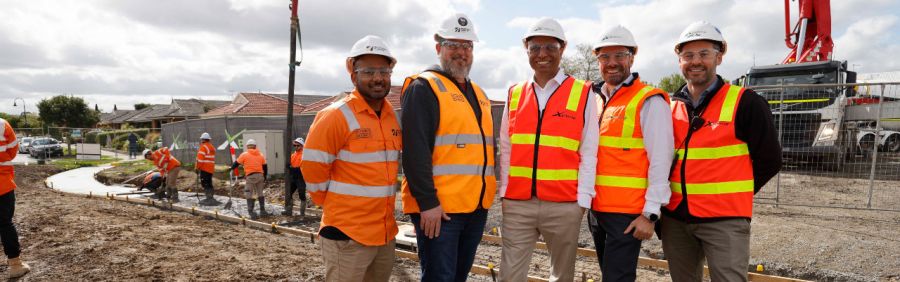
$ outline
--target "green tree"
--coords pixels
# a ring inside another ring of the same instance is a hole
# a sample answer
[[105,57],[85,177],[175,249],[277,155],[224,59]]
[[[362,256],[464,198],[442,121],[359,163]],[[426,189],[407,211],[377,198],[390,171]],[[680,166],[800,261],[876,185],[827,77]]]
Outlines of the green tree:
[[564,72],[576,78],[586,80],[591,80],[597,82],[601,81],[602,79],[600,75],[599,66],[590,45],[586,44],[580,44],[575,46],[574,55],[563,57],[560,64]]
[[22,127],[20,126],[21,120],[21,116],[19,115],[15,115],[4,113],[0,113],[0,118],[4,119],[5,120],[9,123],[11,127],[15,128]]
[[133,105],[135,110],[140,110],[148,107],[151,106],[149,103],[138,103]]
[[673,93],[681,89],[679,88],[687,83],[684,78],[681,74],[675,73],[669,75],[662,78],[657,86],[658,87],[669,93]]
[[44,99],[39,102],[37,106],[39,110],[39,114],[42,121],[47,125],[54,125],[66,127],[94,127],[99,120],[99,113],[90,110],[88,106],[82,98],[62,95],[58,95],[48,99]]

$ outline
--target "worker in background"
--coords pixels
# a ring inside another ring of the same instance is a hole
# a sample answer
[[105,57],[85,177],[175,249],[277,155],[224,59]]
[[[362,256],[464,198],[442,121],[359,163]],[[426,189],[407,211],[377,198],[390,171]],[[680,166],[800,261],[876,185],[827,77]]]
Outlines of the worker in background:
[[206,198],[199,203],[202,205],[218,205],[218,201],[215,200],[213,193],[213,185],[212,178],[215,171],[215,148],[211,143],[211,136],[205,132],[200,136],[201,142],[197,154],[195,170],[197,170],[201,185],[203,187]]
[[668,205],[662,210],[661,233],[663,247],[673,281],[702,281],[704,257],[709,265],[711,281],[748,281],[747,267],[749,261],[750,220],[752,215],[753,197],[781,168],[781,149],[767,101],[753,91],[729,84],[716,74],[717,65],[721,64],[728,46],[719,29],[706,21],[691,24],[683,31],[674,48],[687,84],[673,94],[671,106],[676,160],[670,179],[672,192]]
[[[165,193],[169,200],[173,202],[178,202],[177,178],[181,170],[181,164],[175,157],[171,155],[170,151],[167,147],[163,147],[155,151],[152,151],[145,149],[143,154],[146,159],[151,161],[157,167],[160,174],[165,180]],[[156,194],[160,195],[160,199],[163,198],[161,190]]]
[[2,243],[4,252],[8,259],[7,266],[8,278],[15,278],[22,277],[30,271],[29,265],[23,262],[20,257],[21,253],[20,245],[17,231],[13,220],[16,201],[15,190],[17,186],[14,181],[15,177],[14,167],[10,162],[15,158],[18,152],[18,142],[13,127],[4,119],[0,118],[0,240]]
[[385,99],[391,89],[391,73],[396,61],[388,47],[380,37],[367,35],[354,44],[346,61],[346,69],[355,88],[350,94],[318,113],[307,136],[308,140],[302,159],[301,169],[308,183],[308,190],[314,203],[324,207],[319,232],[321,250],[326,270],[326,281],[389,281],[394,261],[395,235],[399,232],[394,217],[396,185],[399,166],[398,162],[401,146],[400,127],[392,104]]
[[245,186],[244,191],[249,215],[251,219],[256,219],[257,215],[254,210],[254,203],[258,198],[260,211],[260,217],[269,215],[265,208],[265,197],[263,192],[267,182],[268,168],[266,162],[265,156],[257,149],[257,145],[255,139],[250,139],[245,143],[246,151],[242,153],[232,165],[229,170],[234,170],[239,166],[243,166],[245,175]]
[[289,174],[292,178],[291,185],[289,189],[289,193],[285,196],[285,208],[282,214],[288,216],[292,216],[293,206],[293,195],[296,191],[301,202],[300,207],[300,215],[305,216],[306,205],[307,201],[306,192],[306,184],[302,174],[301,167],[303,152],[305,141],[302,137],[297,137],[292,143],[294,150],[290,158],[290,169]]
[[138,136],[133,132],[129,134],[128,139],[128,143],[129,159],[135,159],[139,149],[138,146]]
[[163,182],[162,176],[157,172],[153,172],[146,175],[141,183],[141,186],[136,190],[139,191],[143,189],[147,189],[154,193],[158,193],[158,190],[161,186]]
[[573,281],[578,243],[578,238],[585,209],[589,209],[594,191],[598,124],[596,96],[590,92],[591,83],[567,75],[559,66],[567,43],[563,28],[555,19],[541,18],[528,29],[522,40],[530,65],[534,72],[532,77],[509,88],[507,103],[501,120],[500,137],[500,194],[502,198],[502,249],[500,272],[500,281],[526,281],[535,244],[539,237],[543,237],[550,255],[550,281]]
[[436,51],[441,63],[406,79],[402,91],[402,114],[404,153],[402,162],[405,174],[402,189],[403,212],[409,214],[414,225],[422,274],[421,281],[464,281],[467,277],[483,233],[487,215],[496,191],[496,180],[494,172],[494,153],[493,130],[490,102],[481,88],[468,78],[473,59],[473,45],[477,40],[473,22],[463,14],[456,14],[444,20],[434,37]]
[[668,94],[663,90],[644,84],[638,73],[630,71],[639,48],[631,32],[623,26],[615,26],[602,32],[598,43],[593,46],[593,52],[598,61],[600,73],[604,81],[594,85],[593,90],[603,100],[599,128],[599,148],[597,154],[595,194],[589,217],[589,227],[594,241],[603,281],[635,281],[641,242],[651,238],[660,215],[660,207],[668,203],[671,192],[668,179],[674,147],[672,133],[672,125]]

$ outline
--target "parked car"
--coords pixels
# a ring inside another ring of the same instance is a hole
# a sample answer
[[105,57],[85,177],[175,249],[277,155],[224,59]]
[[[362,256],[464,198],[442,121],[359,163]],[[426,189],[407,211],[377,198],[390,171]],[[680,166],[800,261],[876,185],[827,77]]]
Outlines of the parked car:
[[30,143],[35,139],[31,137],[25,137],[20,139],[18,151],[20,153],[26,153],[28,152],[28,148],[30,145]]
[[62,146],[59,141],[52,138],[41,138],[35,140],[30,144],[29,153],[31,156],[36,158],[40,156],[63,156],[63,150]]

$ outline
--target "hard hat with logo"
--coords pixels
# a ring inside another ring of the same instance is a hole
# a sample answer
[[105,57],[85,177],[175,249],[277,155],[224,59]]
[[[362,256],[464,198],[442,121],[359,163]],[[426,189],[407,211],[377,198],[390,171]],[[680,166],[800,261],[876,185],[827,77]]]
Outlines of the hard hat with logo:
[[294,140],[293,139],[293,143],[297,143],[298,144],[306,146],[305,145],[305,140],[301,137],[299,137]]
[[245,146],[255,145],[253,146],[257,145],[256,141],[254,139],[249,139],[245,144]]
[[531,37],[538,36],[545,36],[557,38],[563,42],[566,42],[564,31],[560,23],[554,19],[547,17],[545,17],[540,19],[531,26],[524,35],[523,40],[527,40]]
[[392,67],[396,63],[396,59],[391,54],[389,49],[382,38],[372,35],[368,35],[358,40],[352,47],[347,61],[349,61],[360,56],[370,54],[383,56],[389,59]]
[[435,41],[439,42],[443,39],[447,39],[466,40],[474,42],[478,41],[473,22],[465,14],[457,13],[445,19],[442,23],[439,30],[435,33],[434,37]]
[[203,134],[202,132],[200,139],[203,140],[211,140],[210,134],[205,132]]
[[612,46],[621,46],[633,48],[635,54],[638,47],[631,32],[625,27],[620,25],[616,25],[603,31],[600,36],[600,40],[592,46],[594,51],[599,51],[600,48]]
[[721,52],[724,54],[727,50],[727,44],[720,30],[709,22],[705,21],[699,21],[691,24],[682,32],[675,46],[675,52],[678,53],[682,45],[689,42],[700,40],[707,40],[721,43],[722,47]]

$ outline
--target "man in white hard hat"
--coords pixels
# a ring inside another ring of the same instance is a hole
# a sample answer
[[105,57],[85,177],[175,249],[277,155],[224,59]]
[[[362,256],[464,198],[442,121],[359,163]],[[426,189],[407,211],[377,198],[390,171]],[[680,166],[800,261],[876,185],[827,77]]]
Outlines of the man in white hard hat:
[[500,136],[500,194],[502,198],[502,255],[500,267],[500,281],[526,281],[533,251],[539,237],[543,237],[550,254],[550,281],[573,281],[580,228],[585,208],[589,210],[594,190],[598,124],[596,96],[590,91],[591,83],[568,75],[559,66],[567,43],[563,28],[555,19],[541,18],[528,29],[523,38],[523,45],[534,73],[532,77],[509,88],[507,103],[501,122]]
[[422,273],[422,281],[464,281],[472,265],[477,247],[482,237],[486,220],[496,189],[496,179],[494,173],[494,141],[490,101],[479,86],[469,78],[473,57],[473,45],[477,38],[473,22],[465,14],[456,14],[445,19],[434,36],[436,50],[440,63],[405,79],[402,101],[404,112],[402,116],[404,152],[402,162],[405,174],[402,190],[403,213],[409,214],[414,224]]
[[303,152],[305,141],[301,136],[292,141],[294,151],[291,155],[290,162],[290,169],[289,173],[292,178],[291,185],[289,192],[285,197],[285,209],[281,214],[288,216],[292,216],[293,206],[293,195],[296,191],[301,202],[300,207],[300,215],[305,216],[306,205],[307,201],[306,192],[306,184],[301,171],[301,167]]
[[267,162],[265,156],[258,150],[256,141],[249,138],[245,144],[246,149],[237,159],[228,171],[232,171],[239,166],[243,166],[245,177],[245,185],[244,192],[249,216],[252,220],[257,218],[254,208],[256,200],[259,200],[260,216],[267,216],[268,213],[265,207],[265,201],[264,188],[266,187],[268,172]]
[[391,73],[396,61],[388,47],[380,37],[368,35],[355,43],[346,61],[347,70],[355,88],[349,95],[331,105],[317,114],[308,134],[302,158],[301,169],[307,183],[307,188],[314,203],[324,207],[319,232],[321,250],[326,270],[325,281],[389,281],[394,261],[395,235],[399,232],[394,217],[396,185],[399,167],[398,160],[401,147],[400,126],[390,102],[385,99],[391,89]]
[[664,91],[645,84],[636,72],[631,70],[638,47],[631,32],[623,26],[618,25],[602,31],[600,40],[592,46],[604,81],[593,86],[593,91],[600,94],[602,105],[600,121],[600,143],[597,158],[596,195],[593,200],[588,222],[604,281],[635,281],[641,242],[652,237],[655,224],[660,215],[660,208],[668,202],[671,193],[668,179],[674,147],[672,133],[672,125],[668,94]]
[[717,65],[721,64],[728,46],[719,29],[706,21],[692,23],[683,31],[675,47],[680,67],[687,84],[673,94],[671,107],[676,157],[670,178],[672,194],[668,204],[662,211],[660,236],[673,281],[700,281],[703,277],[703,260],[707,260],[711,281],[747,281],[747,266],[749,262],[750,223],[754,194],[776,174],[781,166],[781,151],[769,106],[766,100],[751,90],[731,85],[716,74]]
[[211,142],[211,137],[209,133],[203,132],[200,138],[201,141],[197,152],[195,169],[199,178],[205,194],[205,199],[199,202],[202,205],[216,205],[218,204],[213,195],[213,186],[212,177],[215,170],[215,148]]

